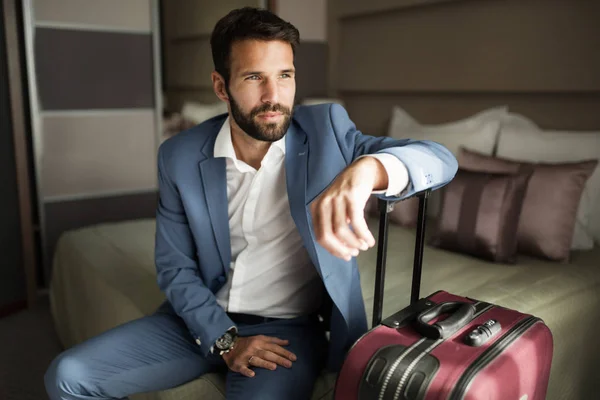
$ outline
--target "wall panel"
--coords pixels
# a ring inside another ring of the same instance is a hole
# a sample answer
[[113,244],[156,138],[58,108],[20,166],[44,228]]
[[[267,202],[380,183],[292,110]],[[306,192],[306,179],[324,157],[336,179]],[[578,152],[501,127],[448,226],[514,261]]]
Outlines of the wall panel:
[[156,169],[156,149],[154,139],[157,135],[154,118],[154,109],[117,113],[119,112],[96,114],[84,113],[47,115],[43,117],[45,144],[42,168],[42,188],[46,199],[76,196],[91,196],[126,191],[154,190],[157,186]]
[[209,38],[197,38],[199,39],[179,40],[173,41],[170,45],[170,51],[167,58],[167,80],[169,87],[193,87],[212,88],[211,73],[215,67],[213,65]]
[[49,28],[36,28],[35,52],[37,76],[41,107],[46,110],[137,108],[154,107],[154,80],[152,38],[150,34],[137,34]]
[[132,30],[150,33],[152,29],[151,22],[152,5],[150,0],[129,0],[125,1],[119,0],[34,0],[34,6],[35,18],[38,24],[57,24],[79,26],[86,26],[90,29],[101,28],[99,29]]
[[[42,243],[46,285],[49,281],[55,241],[64,230],[85,225],[140,217],[140,210],[148,217],[154,216],[154,210],[137,206],[139,192],[155,196],[157,188],[156,175],[156,153],[162,121],[162,100],[158,94],[162,88],[159,37],[158,0],[104,1],[82,0],[23,0],[31,109]],[[119,199],[120,209],[103,205],[116,195]],[[82,204],[94,204],[94,207],[77,207]]]
[[243,0],[223,0],[219,1],[209,0],[168,0],[164,2],[165,12],[165,36],[169,39],[210,34],[218,20],[232,10],[246,6],[258,6],[261,1]]
[[386,133],[393,105],[399,105],[424,123],[440,123],[462,118],[488,107],[504,105],[531,118],[542,127],[552,129],[600,129],[600,115],[597,111],[600,99],[600,25],[596,22],[600,14],[600,2],[551,0],[454,0],[446,1],[394,0],[374,0],[370,2],[331,0],[328,7],[329,65],[329,96],[342,97],[359,129],[379,135]]
[[339,22],[341,31],[339,63],[345,67],[340,69],[339,90],[364,90],[388,92],[399,91],[503,91],[522,92],[600,91],[600,52],[596,51],[600,46],[600,2],[550,0],[506,1],[481,0],[442,3],[426,7],[413,7],[379,14],[343,19]]

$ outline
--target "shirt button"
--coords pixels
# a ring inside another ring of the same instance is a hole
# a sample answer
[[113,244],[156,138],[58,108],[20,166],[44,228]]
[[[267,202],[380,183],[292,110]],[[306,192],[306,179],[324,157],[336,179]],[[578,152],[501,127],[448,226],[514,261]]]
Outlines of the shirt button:
[[198,337],[196,340],[197,345],[201,346],[199,345],[201,345],[201,341]]

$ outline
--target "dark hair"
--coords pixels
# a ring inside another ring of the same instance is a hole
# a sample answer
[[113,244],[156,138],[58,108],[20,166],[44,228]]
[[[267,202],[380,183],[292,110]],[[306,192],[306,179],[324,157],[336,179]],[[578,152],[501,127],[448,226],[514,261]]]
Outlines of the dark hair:
[[231,49],[234,42],[247,39],[252,39],[265,41],[278,40],[287,42],[291,45],[294,56],[296,48],[299,43],[299,31],[290,23],[285,21],[268,10],[250,7],[244,7],[230,12],[225,16],[219,20],[215,26],[211,35],[211,47],[214,66],[216,71],[223,76],[227,85],[230,77],[230,59]]

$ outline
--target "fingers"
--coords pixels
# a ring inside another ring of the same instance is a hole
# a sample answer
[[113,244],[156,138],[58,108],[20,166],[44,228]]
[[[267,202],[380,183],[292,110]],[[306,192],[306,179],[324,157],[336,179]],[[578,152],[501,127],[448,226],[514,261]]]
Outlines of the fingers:
[[289,344],[289,341],[284,339],[281,339],[276,337],[262,336],[262,339],[268,342],[276,344],[280,346],[285,346]]
[[358,207],[356,203],[350,202],[348,206],[348,214],[350,217],[350,221],[354,231],[358,239],[362,245],[361,250],[366,251],[369,247],[373,247],[375,244],[375,240],[372,234],[369,229],[364,217],[364,207]]
[[255,373],[255,372],[250,369],[250,368],[246,366],[242,366],[238,372],[245,376],[250,377],[254,377]]
[[277,345],[273,344],[266,344],[262,349],[273,353],[277,356],[280,356],[288,360],[292,361],[296,361],[297,358],[295,354]]
[[243,341],[233,352],[231,356],[223,356],[228,366],[232,371],[240,373],[248,377],[253,377],[256,373],[250,368],[257,367],[272,370],[276,369],[278,365],[288,368],[292,368],[292,362],[297,359],[295,354],[281,347],[289,344],[289,341],[275,337],[261,335],[252,337],[237,339]]
[[332,211],[333,227],[332,225],[333,234],[344,244],[351,256],[358,256],[358,251],[362,246],[362,244],[354,232],[350,228],[349,223],[348,225],[349,219],[348,211],[352,202],[348,201],[344,198],[340,198],[335,201],[335,206]]
[[[318,242],[328,251],[335,256],[349,261],[353,256],[357,256],[360,250],[366,250],[374,245],[375,241],[365,221],[362,209],[357,202],[347,197],[343,196],[336,199],[321,199],[315,204],[311,205],[313,219],[313,223]],[[351,223],[353,229],[349,228]]]
[[267,363],[268,362],[275,370],[275,364],[288,368],[292,368],[292,361],[277,354],[273,352],[269,351],[264,351],[259,353],[259,357]]
[[[271,353],[262,351],[260,356],[258,355],[251,357],[248,362],[249,366],[262,368],[270,370],[275,370],[277,367],[277,363],[268,360],[275,358],[273,357],[277,357]],[[286,365],[280,364],[280,365],[288,367]],[[291,362],[290,365],[291,368]]]
[[319,244],[325,248],[329,252],[335,256],[349,261],[352,255],[351,249],[342,242],[334,233],[333,216],[334,211],[333,202],[327,199],[323,199],[314,206],[313,217],[313,223],[317,240]]
[[[226,363],[229,369],[233,371],[241,374],[248,377],[253,377],[256,373],[250,369],[251,366],[249,362],[251,358],[245,354],[240,354],[235,357],[235,359],[227,359]],[[257,358],[255,355],[252,359],[253,365]]]

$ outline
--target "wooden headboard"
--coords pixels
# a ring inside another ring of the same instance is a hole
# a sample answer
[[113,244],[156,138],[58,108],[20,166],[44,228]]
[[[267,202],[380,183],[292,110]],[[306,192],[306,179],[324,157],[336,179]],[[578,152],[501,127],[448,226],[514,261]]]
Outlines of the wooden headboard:
[[492,106],[507,105],[511,111],[526,115],[544,129],[600,130],[600,26],[597,22],[600,12],[600,2],[581,0],[372,0],[330,0],[328,37],[330,46],[329,93],[344,100],[350,116],[362,131],[377,135],[386,134],[393,104],[402,107],[422,123],[439,123],[460,119]]

